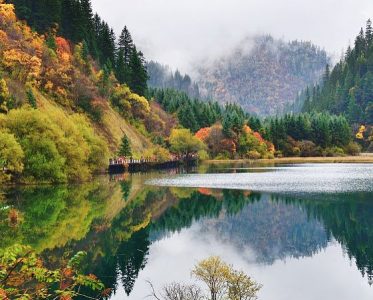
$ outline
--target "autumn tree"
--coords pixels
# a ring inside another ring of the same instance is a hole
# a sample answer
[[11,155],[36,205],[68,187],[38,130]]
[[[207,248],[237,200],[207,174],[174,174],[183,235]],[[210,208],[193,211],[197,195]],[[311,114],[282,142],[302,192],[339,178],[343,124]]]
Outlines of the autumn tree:
[[20,145],[16,140],[14,135],[0,130],[0,182],[10,180],[11,176],[18,175],[22,173],[24,167],[23,162],[24,157],[24,153]]
[[10,99],[10,96],[8,88],[5,80],[4,79],[0,79],[0,113],[4,113],[8,112],[8,108]]
[[230,266],[223,262],[220,257],[214,256],[207,259],[201,261],[193,268],[192,275],[206,284],[210,292],[211,300],[217,300],[226,293],[228,287],[227,284],[227,278],[229,278],[231,270]]
[[229,300],[253,300],[257,299],[257,294],[263,285],[258,284],[242,271],[239,271],[231,269],[229,274],[227,278],[228,292],[228,296]]
[[148,280],[151,290],[151,296],[158,300],[200,300],[205,299],[216,300],[220,299],[237,300],[253,300],[257,299],[257,294],[263,285],[258,284],[242,271],[235,270],[232,266],[227,264],[217,256],[212,256],[197,263],[192,271],[192,275],[207,285],[210,296],[209,297],[205,295],[200,287],[194,284],[183,284],[175,282],[168,284],[163,287],[163,291],[159,295],[156,291],[152,283]]
[[171,147],[171,151],[178,154],[184,155],[188,158],[191,154],[196,153],[200,150],[204,150],[205,146],[199,139],[194,136],[193,135],[189,129],[175,129],[171,132],[170,141]]

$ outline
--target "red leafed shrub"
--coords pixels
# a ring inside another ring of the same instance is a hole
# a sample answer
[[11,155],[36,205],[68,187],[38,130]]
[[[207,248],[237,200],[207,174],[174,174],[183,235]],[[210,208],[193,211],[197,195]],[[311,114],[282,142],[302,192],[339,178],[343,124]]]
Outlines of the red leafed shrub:
[[211,127],[204,127],[206,128],[201,128],[195,135],[195,137],[202,141],[206,141],[206,140],[210,134],[211,130]]
[[65,39],[61,37],[56,37],[56,39],[57,51],[63,53],[67,53],[71,55],[71,51],[69,42]]
[[263,137],[259,134],[261,133],[255,132],[254,131],[254,135],[253,133],[254,136],[259,142],[263,143],[264,141]]

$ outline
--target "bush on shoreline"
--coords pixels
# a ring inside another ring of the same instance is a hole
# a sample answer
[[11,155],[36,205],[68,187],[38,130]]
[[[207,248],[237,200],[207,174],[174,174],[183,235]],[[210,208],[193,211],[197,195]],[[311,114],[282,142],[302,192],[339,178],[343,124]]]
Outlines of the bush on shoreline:
[[[70,181],[85,181],[91,178],[92,174],[104,166],[108,151],[105,142],[95,134],[87,119],[81,115],[69,116],[58,110],[50,110],[47,114],[37,110],[25,108],[12,110],[6,115],[0,116],[0,134],[7,137],[8,143],[3,143],[2,153],[3,161],[2,166],[9,172],[9,176],[2,176],[2,181],[7,181],[14,179],[22,183],[62,183]],[[6,158],[3,153],[8,153]]]

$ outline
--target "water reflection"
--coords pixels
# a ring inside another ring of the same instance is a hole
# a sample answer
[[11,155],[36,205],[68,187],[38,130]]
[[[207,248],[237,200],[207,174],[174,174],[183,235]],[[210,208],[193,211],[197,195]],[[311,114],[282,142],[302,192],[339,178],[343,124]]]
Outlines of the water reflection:
[[[76,186],[42,187],[11,189],[5,190],[5,199],[0,202],[0,247],[4,248],[14,243],[21,243],[33,246],[50,265],[58,265],[68,255],[80,250],[88,251],[88,259],[84,269],[97,275],[112,291],[112,299],[141,299],[149,294],[144,279],[151,279],[160,285],[169,279],[189,280],[189,270],[197,259],[213,254],[222,254],[226,260],[245,268],[264,284],[262,299],[300,299],[296,287],[292,293],[285,292],[289,282],[300,285],[305,284],[294,274],[303,268],[306,281],[308,270],[325,270],[326,277],[319,275],[324,281],[319,287],[308,286],[309,300],[328,293],[326,286],[332,287],[334,280],[328,277],[334,270],[341,281],[349,280],[338,299],[350,299],[347,290],[358,291],[359,299],[367,299],[371,290],[364,287],[373,271],[373,192],[353,192],[334,194],[313,193],[309,194],[264,193],[235,190],[200,189],[158,187],[143,185],[154,175],[135,175],[111,179],[101,178],[89,184]],[[10,222],[10,214],[13,209],[17,211],[17,219],[15,223]],[[350,263],[362,274],[358,278]]]

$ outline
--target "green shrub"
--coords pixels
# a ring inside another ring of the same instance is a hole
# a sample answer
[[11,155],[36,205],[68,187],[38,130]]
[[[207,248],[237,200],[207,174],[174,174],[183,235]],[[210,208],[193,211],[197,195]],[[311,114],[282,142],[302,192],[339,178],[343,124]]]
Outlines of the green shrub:
[[87,180],[91,177],[92,173],[97,171],[105,165],[108,154],[108,150],[104,140],[97,136],[88,121],[84,116],[77,115],[70,117],[58,109],[49,109],[43,112],[35,109],[23,109],[12,110],[0,119],[0,127],[3,131],[7,131],[14,136],[21,147],[25,155],[23,162],[24,166],[21,180],[31,182],[52,182],[83,181]]
[[100,106],[94,105],[93,106],[92,101],[89,97],[85,96],[81,96],[78,101],[77,104],[79,108],[80,108],[90,116],[92,120],[96,122],[100,122],[102,120],[102,116],[103,114],[102,109]]
[[296,157],[299,157],[301,155],[301,151],[299,147],[294,147],[292,150],[292,155]]
[[322,152],[322,155],[328,157],[334,157],[345,156],[344,150],[342,148],[338,147],[334,146],[336,147],[329,147],[325,148]]
[[259,159],[261,158],[261,154],[257,151],[255,150],[251,150],[253,151],[249,151],[247,154],[247,157],[250,159],[255,159],[253,160]]
[[274,159],[275,157],[273,153],[267,152],[269,153],[267,153],[263,156],[261,157],[264,159]]
[[0,182],[9,181],[13,175],[17,175],[22,173],[24,167],[23,162],[24,157],[24,153],[21,147],[15,138],[14,135],[0,130]]
[[230,153],[227,151],[222,151],[222,152],[218,154],[215,158],[215,160],[226,160],[230,159]]
[[276,152],[275,150],[274,156],[277,158],[282,158],[283,156],[283,155],[282,151],[278,150]]
[[312,141],[304,140],[300,142],[299,143],[299,148],[301,152],[302,153],[300,153],[302,157],[307,157],[318,156],[318,151],[316,145]]
[[358,144],[354,142],[351,142],[345,146],[344,149],[345,153],[349,155],[356,156],[360,154],[361,150],[361,146]]
[[27,97],[28,101],[32,108],[36,109],[37,108],[37,104],[36,99],[34,95],[32,90],[30,89],[29,88],[26,92]]
[[200,160],[207,160],[209,159],[209,155],[206,150],[202,150],[198,151],[198,156]]

